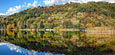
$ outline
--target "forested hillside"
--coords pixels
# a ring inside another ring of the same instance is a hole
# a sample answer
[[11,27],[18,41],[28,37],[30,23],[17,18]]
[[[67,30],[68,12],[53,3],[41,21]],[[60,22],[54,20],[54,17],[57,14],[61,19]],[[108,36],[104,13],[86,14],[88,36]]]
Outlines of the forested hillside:
[[34,28],[78,28],[80,23],[80,27],[86,28],[91,27],[96,27],[109,26],[113,26],[115,23],[115,3],[101,2],[90,2],[88,3],[82,3],[84,4],[76,3],[69,3],[62,5],[56,5],[50,6],[40,7],[40,6],[36,8],[30,8],[26,10],[24,10],[20,12],[7,17],[7,18],[3,19],[5,20],[0,19],[0,28],[4,29],[8,29],[12,28],[17,29]]
[[115,29],[115,3],[101,2],[97,2],[81,3],[74,3],[70,2],[72,3],[68,3],[61,5],[56,5],[41,7],[40,6],[38,7],[30,8],[6,17],[7,18],[1,19],[0,20],[0,40],[1,42],[6,41],[25,48],[26,49],[32,50],[36,52],[36,51],[41,52],[39,53],[46,51],[44,52],[61,53],[67,55],[114,55],[115,51]]

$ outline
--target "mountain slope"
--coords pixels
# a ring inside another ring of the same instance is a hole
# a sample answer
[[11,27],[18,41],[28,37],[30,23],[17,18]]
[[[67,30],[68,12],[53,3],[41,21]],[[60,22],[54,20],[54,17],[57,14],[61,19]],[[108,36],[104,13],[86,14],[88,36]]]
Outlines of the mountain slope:
[[73,3],[67,4],[69,3],[62,5],[52,5],[54,6],[43,7],[31,8],[20,12],[12,15],[6,18],[4,22],[1,22],[1,25],[4,25],[5,23],[5,27],[2,28],[8,28],[6,27],[11,26],[13,28],[59,28],[57,27],[62,28],[78,28],[80,23],[81,28],[82,27],[96,27],[109,26],[113,26],[115,23],[115,3],[99,2],[91,2],[82,4],[78,3]]

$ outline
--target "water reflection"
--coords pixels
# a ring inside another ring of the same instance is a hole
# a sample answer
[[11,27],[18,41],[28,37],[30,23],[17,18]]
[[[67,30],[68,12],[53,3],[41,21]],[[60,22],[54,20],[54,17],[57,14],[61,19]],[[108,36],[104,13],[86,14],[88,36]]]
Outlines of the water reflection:
[[[0,43],[0,54],[5,55],[54,55],[53,53],[43,52],[31,51],[20,47],[10,43]],[[54,54],[56,55],[62,55],[64,54]],[[4,51],[5,50],[7,51]],[[6,52],[6,53],[5,54],[5,52]]]
[[[18,45],[24,48],[26,48],[30,50],[34,50],[40,52],[44,52],[44,51],[48,52],[57,53],[63,53],[61,54],[65,53],[67,54],[71,52],[72,52],[73,44],[73,43],[77,44],[75,42],[77,41],[74,41],[78,38],[77,33],[79,32],[60,32],[60,33],[52,31],[48,32],[40,31],[39,32],[35,31],[1,31],[0,37],[1,36],[0,39],[2,40],[3,39],[7,41],[16,45]],[[1,35],[3,34],[4,34],[6,35]],[[75,38],[72,38],[73,37]]]
[[[0,41],[3,42],[4,42],[4,40],[9,42],[12,43],[12,44],[8,44],[9,49],[11,49],[13,51],[21,53],[27,52],[26,53],[32,54],[30,53],[35,54],[44,54],[42,53],[49,55],[47,54],[51,55],[53,53],[57,54],[57,53],[68,55],[68,54],[73,55],[93,55],[93,54],[97,55],[101,55],[106,54],[104,55],[108,54],[105,52],[108,51],[111,53],[109,54],[113,54],[114,50],[111,50],[113,49],[108,47],[114,46],[114,40],[115,42],[114,38],[114,34],[110,35],[113,36],[113,37],[109,38],[101,37],[97,37],[91,35],[90,32],[87,32],[87,33],[83,31],[79,32],[81,31],[66,31],[63,29],[65,31],[28,31],[30,30],[26,31],[20,30],[22,31],[16,30],[12,31],[8,30],[7,31],[5,30],[1,30],[0,33]],[[93,37],[88,37],[87,34],[88,34],[92,36]],[[22,49],[25,48],[24,51],[24,52],[21,50]],[[15,46],[16,45],[19,46],[21,46],[19,47],[15,47]],[[25,49],[33,50],[31,51],[29,51]],[[107,41],[110,43],[105,43]],[[21,47],[24,47],[22,48],[20,50],[20,48]],[[97,34],[99,33],[94,33]],[[34,51],[36,52],[31,52]],[[68,30],[70,30],[69,28]],[[14,44],[16,44],[14,45],[13,44]],[[111,45],[108,45],[109,44]],[[105,48],[107,49],[104,49]]]

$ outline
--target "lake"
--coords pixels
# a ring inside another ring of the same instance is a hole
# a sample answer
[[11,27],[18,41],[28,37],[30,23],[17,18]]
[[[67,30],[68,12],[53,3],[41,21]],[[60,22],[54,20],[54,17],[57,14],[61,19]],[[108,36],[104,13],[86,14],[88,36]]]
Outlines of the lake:
[[[54,29],[47,29],[47,31],[39,31],[26,29],[22,30],[1,30],[0,33],[0,54],[5,55],[55,55],[53,54],[58,55],[85,55],[83,54],[88,55],[94,55],[92,54],[99,55],[104,55],[102,54],[106,55],[111,54],[109,55],[114,55],[115,49],[114,51],[115,41],[114,43],[115,39],[115,34],[113,30],[111,32],[110,30],[108,31],[104,29],[100,28],[93,28],[88,29],[84,29],[86,30],[82,29],[81,30],[75,29],[60,29],[60,31],[56,30],[57,31],[51,31]],[[94,30],[99,29],[101,29],[98,32]],[[89,31],[89,30],[93,30],[94,31]],[[103,32],[104,31],[106,32]]]
[[[23,48],[10,43],[0,43],[0,55],[54,55],[53,53],[47,52],[43,52],[31,51]],[[54,54],[56,55],[63,55],[65,54]]]

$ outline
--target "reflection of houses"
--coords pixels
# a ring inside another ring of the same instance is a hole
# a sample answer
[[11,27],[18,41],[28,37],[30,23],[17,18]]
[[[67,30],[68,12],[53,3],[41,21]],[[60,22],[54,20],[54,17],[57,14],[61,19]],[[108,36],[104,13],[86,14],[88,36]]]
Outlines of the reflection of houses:
[[90,27],[92,28],[88,28],[85,30],[88,36],[91,37],[115,37],[115,27]]
[[46,29],[46,31],[54,31],[54,29]]
[[7,42],[3,39],[0,39],[0,42]]

